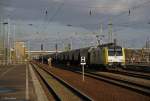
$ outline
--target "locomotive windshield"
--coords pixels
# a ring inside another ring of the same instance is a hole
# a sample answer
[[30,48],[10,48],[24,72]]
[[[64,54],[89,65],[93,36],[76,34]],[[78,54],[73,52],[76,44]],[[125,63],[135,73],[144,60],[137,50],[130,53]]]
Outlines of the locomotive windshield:
[[108,55],[111,56],[122,56],[122,48],[109,48],[108,51]]

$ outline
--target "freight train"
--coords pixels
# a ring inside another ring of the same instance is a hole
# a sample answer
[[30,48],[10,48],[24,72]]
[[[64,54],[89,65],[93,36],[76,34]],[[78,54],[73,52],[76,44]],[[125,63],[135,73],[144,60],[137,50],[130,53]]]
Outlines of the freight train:
[[[48,59],[48,58],[52,58],[54,64],[55,63],[70,64],[70,65],[72,64],[79,65],[81,60],[81,57],[85,57],[86,65],[90,67],[92,66],[103,67],[115,67],[119,66],[124,67],[125,65],[125,53],[124,48],[123,48],[120,46],[118,46],[113,43],[109,43],[109,44],[98,45],[98,46],[82,48],[58,53],[53,54],[44,56],[43,60],[44,60],[45,64]],[[41,59],[40,60],[41,62]]]

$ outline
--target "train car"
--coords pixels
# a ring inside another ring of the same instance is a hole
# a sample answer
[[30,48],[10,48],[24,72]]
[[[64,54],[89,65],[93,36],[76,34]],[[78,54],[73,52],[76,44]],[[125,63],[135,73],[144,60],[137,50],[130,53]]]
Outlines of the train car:
[[91,47],[86,47],[88,48],[84,48],[80,49],[80,55],[84,57],[85,57],[85,61],[86,61],[88,65],[89,63],[89,57],[90,59],[89,55],[89,53],[90,55],[89,50]]
[[73,60],[73,52],[75,51],[72,51],[68,52],[69,54],[68,53],[69,57],[69,61],[72,62]]
[[80,64],[80,49],[75,49],[77,50],[74,50],[72,56],[73,54],[72,58],[73,56],[73,64]]

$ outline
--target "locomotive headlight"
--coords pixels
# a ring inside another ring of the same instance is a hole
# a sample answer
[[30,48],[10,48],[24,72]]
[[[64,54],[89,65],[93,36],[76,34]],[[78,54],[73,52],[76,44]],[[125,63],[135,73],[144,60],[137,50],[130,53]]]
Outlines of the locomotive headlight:
[[112,66],[112,63],[107,64],[110,66]]
[[123,66],[126,64],[122,63],[120,64]]
[[123,59],[119,59],[119,61],[123,61]]
[[107,61],[111,62],[114,60],[110,59]]

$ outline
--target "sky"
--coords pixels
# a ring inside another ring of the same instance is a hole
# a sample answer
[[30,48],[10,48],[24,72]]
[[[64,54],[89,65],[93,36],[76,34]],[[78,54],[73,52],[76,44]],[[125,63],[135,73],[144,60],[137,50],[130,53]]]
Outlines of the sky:
[[53,50],[55,47],[55,45],[57,42],[60,50],[68,44],[71,43],[73,48],[77,48],[90,46],[96,44],[96,35],[104,35],[101,42],[105,43],[108,42],[109,23],[112,22],[112,28],[113,38],[117,38],[119,44],[125,47],[132,47],[136,48],[145,46],[145,41],[150,38],[150,15],[149,11],[150,7],[150,0],[0,0],[0,22],[9,22],[10,36],[12,39],[19,40],[26,40],[30,41],[31,46],[32,50],[40,50],[40,44],[43,43],[45,50]]

